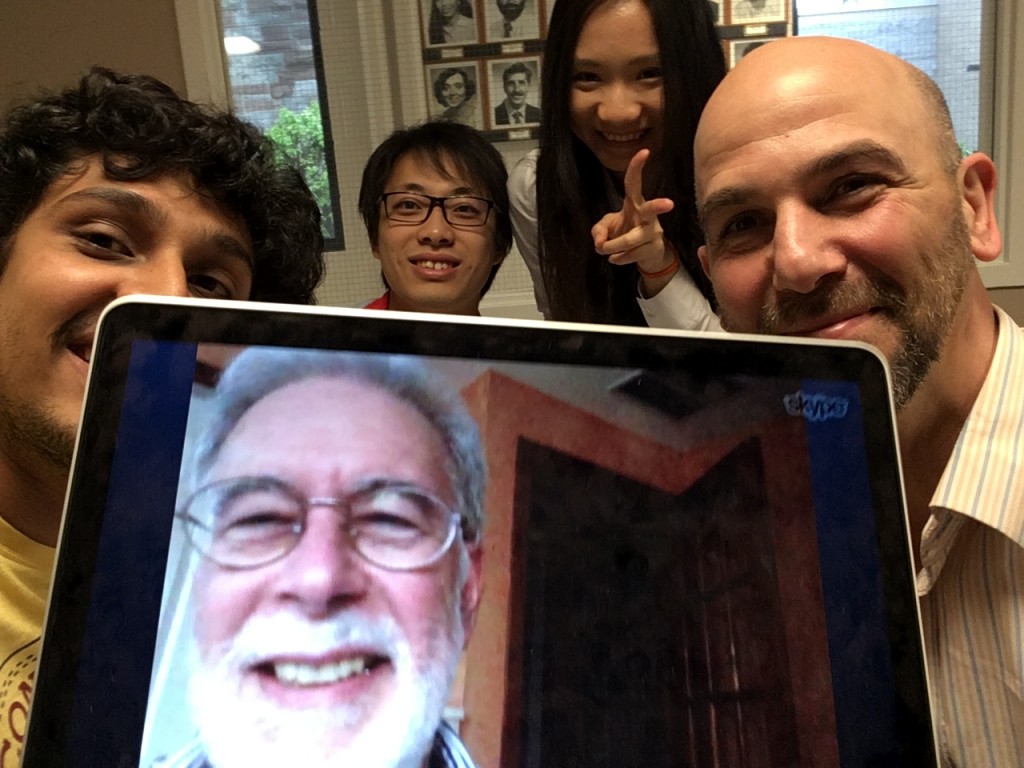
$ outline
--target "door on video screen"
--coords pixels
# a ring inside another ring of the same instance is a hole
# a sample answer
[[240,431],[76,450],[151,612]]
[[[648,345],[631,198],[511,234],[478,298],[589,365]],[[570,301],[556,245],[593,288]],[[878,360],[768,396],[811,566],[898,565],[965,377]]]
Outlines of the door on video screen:
[[674,767],[711,765],[756,767],[799,764],[799,741],[777,580],[770,504],[765,499],[761,446],[753,439],[740,445],[681,495],[673,495],[544,446],[522,441],[518,463],[528,511],[522,562],[526,572],[521,604],[524,651],[520,708],[521,736],[518,764],[526,768],[569,765]]

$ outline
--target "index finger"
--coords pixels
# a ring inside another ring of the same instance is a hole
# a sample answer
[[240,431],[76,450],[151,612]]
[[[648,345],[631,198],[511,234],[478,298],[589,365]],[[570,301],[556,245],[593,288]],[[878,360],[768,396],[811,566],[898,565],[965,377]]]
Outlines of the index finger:
[[639,208],[644,204],[642,181],[642,172],[645,164],[650,155],[650,149],[640,149],[631,159],[624,174],[624,187],[625,197],[634,207]]

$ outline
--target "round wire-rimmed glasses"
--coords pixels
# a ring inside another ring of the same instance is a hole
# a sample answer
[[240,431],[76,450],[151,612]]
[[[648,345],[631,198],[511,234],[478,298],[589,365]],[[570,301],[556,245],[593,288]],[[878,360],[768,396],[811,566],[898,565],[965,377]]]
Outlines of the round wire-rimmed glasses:
[[332,507],[342,515],[344,532],[352,548],[367,562],[385,569],[403,571],[427,567],[438,561],[449,549],[461,527],[462,517],[435,495],[416,486],[388,480],[372,480],[343,497],[308,497],[288,482],[270,476],[245,476],[212,482],[192,494],[177,515],[184,523],[189,540],[202,555],[222,566],[235,569],[257,568],[280,560],[296,547],[305,531],[309,509],[318,506]]
[[460,227],[480,227],[486,224],[494,202],[485,198],[464,195],[440,197],[411,192],[386,192],[380,196],[386,218],[401,224],[421,224],[428,219],[435,207],[440,207],[444,218],[450,225]]

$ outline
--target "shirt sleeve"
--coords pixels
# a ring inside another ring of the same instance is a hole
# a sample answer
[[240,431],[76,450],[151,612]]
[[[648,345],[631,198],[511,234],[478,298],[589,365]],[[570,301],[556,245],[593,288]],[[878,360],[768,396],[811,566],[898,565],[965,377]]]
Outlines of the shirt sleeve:
[[638,291],[637,300],[649,326],[655,328],[702,331],[721,331],[722,327],[718,318],[713,311],[709,303],[684,268],[680,267],[667,285],[652,298],[643,298],[638,282]]
[[540,151],[535,149],[531,151],[517,163],[510,174],[508,184],[514,240],[531,276],[537,308],[546,319],[551,319],[550,311],[540,266],[539,253],[536,190],[536,169]]

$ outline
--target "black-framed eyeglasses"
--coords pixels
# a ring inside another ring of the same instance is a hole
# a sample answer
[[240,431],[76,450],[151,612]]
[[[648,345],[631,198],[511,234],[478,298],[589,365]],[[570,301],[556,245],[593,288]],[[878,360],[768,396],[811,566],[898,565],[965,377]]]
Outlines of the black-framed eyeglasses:
[[385,192],[381,197],[386,218],[402,224],[421,224],[428,219],[435,207],[440,207],[445,221],[454,227],[477,227],[484,226],[494,205],[494,201],[474,196],[455,196],[439,197],[410,192]]
[[342,513],[344,531],[352,548],[369,563],[390,570],[411,570],[426,567],[436,562],[448,551],[461,527],[462,517],[431,493],[411,485],[383,480],[373,481],[343,497],[308,497],[289,483],[270,476],[246,476],[217,481],[197,490],[176,515],[184,521],[189,540],[201,554],[222,566],[237,569],[257,568],[281,559],[297,546],[306,528],[309,508],[326,505]]

